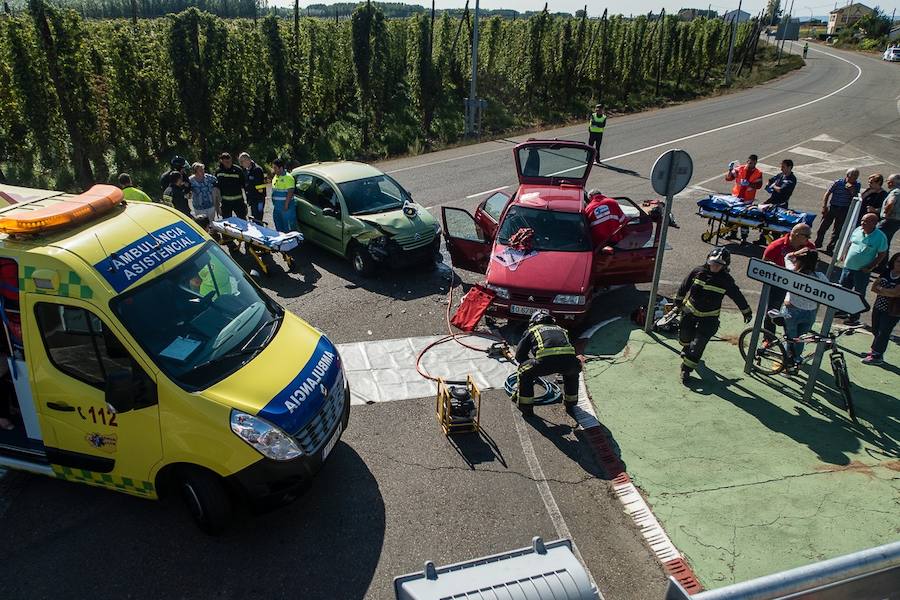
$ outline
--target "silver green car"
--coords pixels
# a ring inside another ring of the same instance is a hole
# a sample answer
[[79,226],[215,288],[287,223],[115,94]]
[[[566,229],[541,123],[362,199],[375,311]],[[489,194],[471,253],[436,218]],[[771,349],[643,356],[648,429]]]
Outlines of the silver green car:
[[322,162],[301,166],[291,172],[295,182],[298,224],[305,240],[348,259],[358,274],[368,276],[379,266],[400,267],[423,264],[431,266],[440,261],[440,226],[426,209],[412,201],[411,195],[392,178],[370,165],[356,162]]

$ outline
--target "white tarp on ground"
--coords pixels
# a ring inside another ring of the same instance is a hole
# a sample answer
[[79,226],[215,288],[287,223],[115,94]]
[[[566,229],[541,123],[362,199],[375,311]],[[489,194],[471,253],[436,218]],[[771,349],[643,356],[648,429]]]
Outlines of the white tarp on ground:
[[[436,393],[436,383],[421,377],[414,368],[419,351],[442,336],[434,336],[348,343],[337,345],[345,367],[351,388],[351,404],[363,404],[408,399],[434,397]],[[424,370],[434,376],[455,380],[471,375],[479,389],[502,388],[507,378],[515,369],[511,363],[487,357],[485,353],[467,349],[452,340],[428,350],[421,364]],[[470,345],[487,349],[493,340],[475,337],[462,337],[463,341]]]

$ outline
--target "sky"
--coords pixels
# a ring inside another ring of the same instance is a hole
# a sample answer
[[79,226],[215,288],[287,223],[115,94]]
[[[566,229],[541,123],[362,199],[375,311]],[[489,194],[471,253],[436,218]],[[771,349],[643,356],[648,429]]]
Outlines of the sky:
[[[547,0],[550,11],[568,12],[573,13],[587,4],[589,16],[599,16],[606,7],[613,14],[640,14],[652,11],[656,13],[663,7],[668,12],[675,12],[682,8],[706,8],[711,0],[614,0],[610,2],[600,2],[584,0]],[[480,6],[488,9],[505,8],[514,9],[522,12],[530,10],[542,10],[546,0],[480,0]],[[835,2],[828,3],[821,0],[794,0],[794,15],[800,17],[809,17],[811,8],[814,16],[826,15],[835,7]],[[889,15],[894,8],[900,14],[900,0],[882,0],[878,2],[863,2],[868,6],[873,7],[877,5]],[[742,3],[742,10],[751,14],[756,14],[765,8],[767,0],[748,0]],[[712,8],[722,13],[737,8],[738,0],[728,3],[724,0],[712,0]],[[436,0],[436,8],[462,8],[465,4],[465,0]],[[431,0],[421,0],[407,3],[430,6]],[[292,1],[276,0],[276,4],[293,4]],[[334,0],[319,0],[320,3],[330,4]],[[313,3],[301,1],[301,6]],[[790,1],[782,0],[783,4],[789,5]],[[847,4],[845,0],[838,5]],[[471,0],[472,6],[476,0]]]

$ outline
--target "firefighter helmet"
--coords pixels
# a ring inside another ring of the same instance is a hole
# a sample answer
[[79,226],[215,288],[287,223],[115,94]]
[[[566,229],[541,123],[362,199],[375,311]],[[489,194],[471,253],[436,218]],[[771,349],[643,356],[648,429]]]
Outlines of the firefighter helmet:
[[720,247],[715,247],[708,253],[707,262],[715,262],[727,267],[730,265],[730,252],[726,248]]
[[531,326],[539,324],[555,324],[556,322],[555,318],[546,310],[539,310],[530,317],[529,321],[529,325]]

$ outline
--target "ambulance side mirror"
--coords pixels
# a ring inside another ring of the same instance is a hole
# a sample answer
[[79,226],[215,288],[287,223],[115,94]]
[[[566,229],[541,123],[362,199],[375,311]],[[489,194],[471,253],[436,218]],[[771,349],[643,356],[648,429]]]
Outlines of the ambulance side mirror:
[[109,371],[107,374],[105,392],[105,401],[110,406],[118,413],[128,412],[134,408],[134,394],[133,375],[130,370]]

